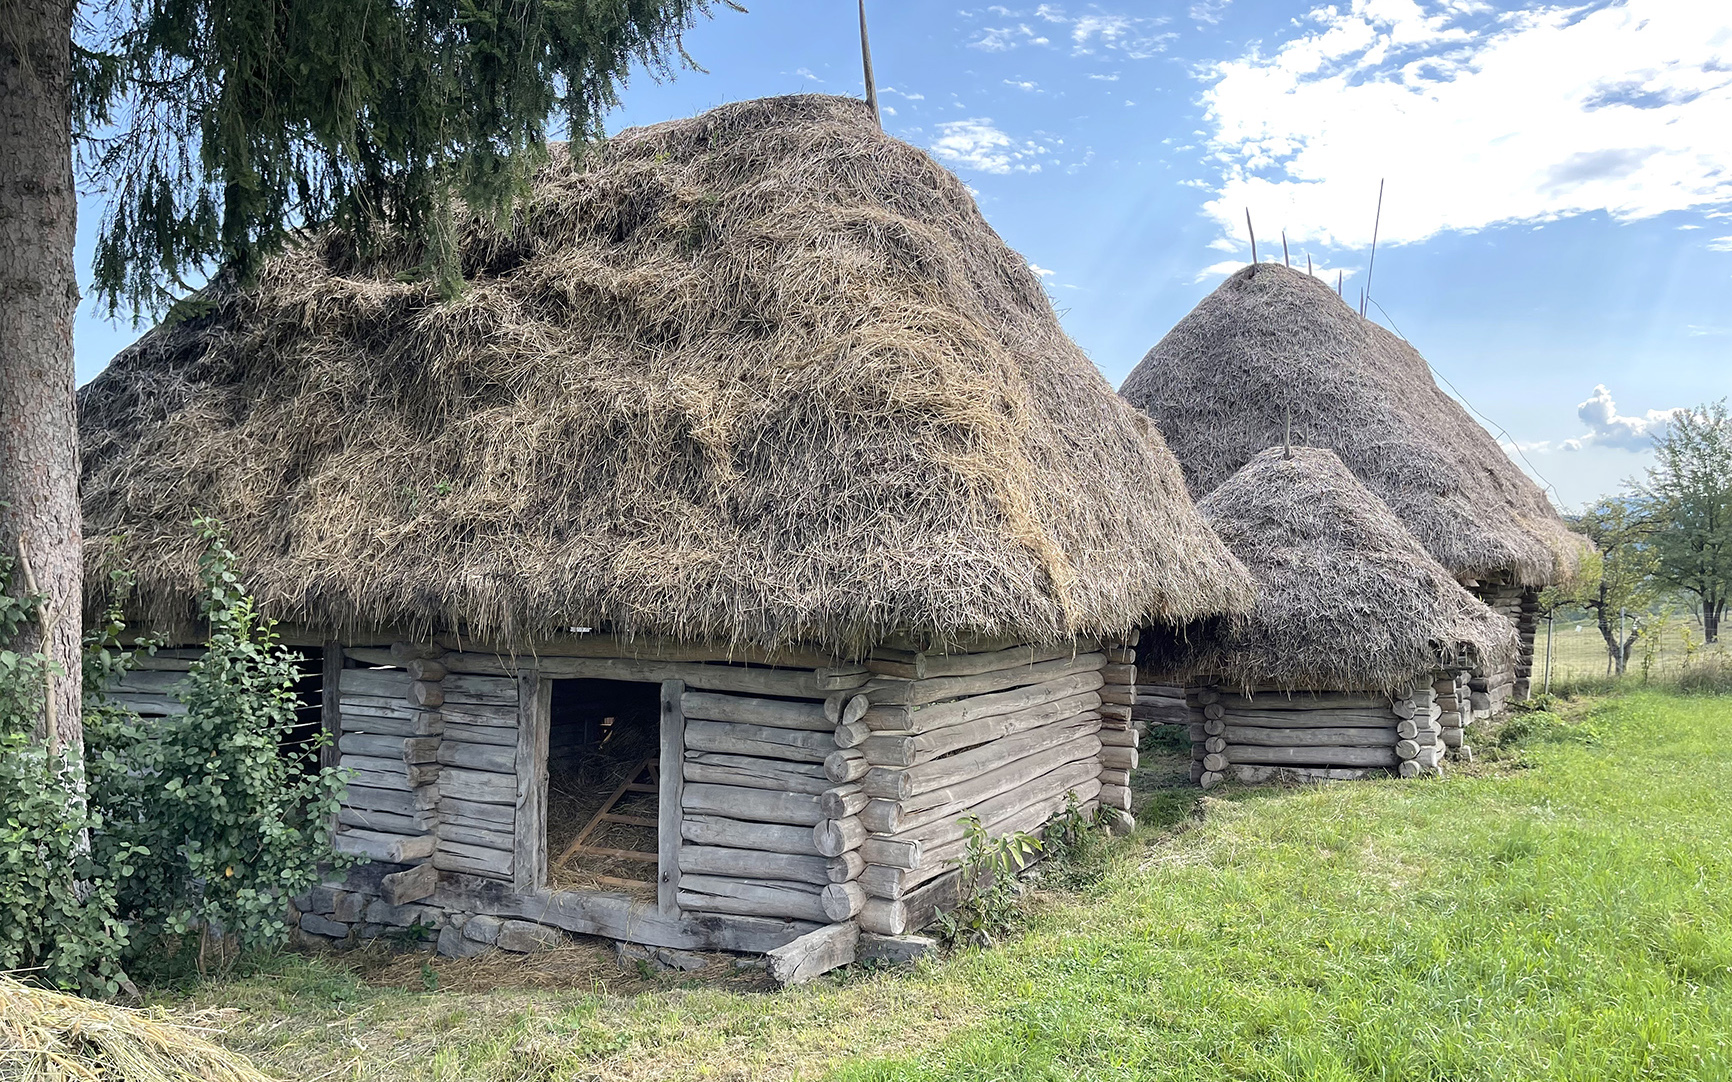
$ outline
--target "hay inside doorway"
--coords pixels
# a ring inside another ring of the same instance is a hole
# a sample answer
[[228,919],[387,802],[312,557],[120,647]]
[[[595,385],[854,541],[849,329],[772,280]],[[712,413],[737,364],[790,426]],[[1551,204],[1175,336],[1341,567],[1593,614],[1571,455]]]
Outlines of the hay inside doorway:
[[659,684],[592,679],[553,681],[549,723],[547,836],[551,888],[624,891],[654,897],[657,872],[658,767],[660,691]]

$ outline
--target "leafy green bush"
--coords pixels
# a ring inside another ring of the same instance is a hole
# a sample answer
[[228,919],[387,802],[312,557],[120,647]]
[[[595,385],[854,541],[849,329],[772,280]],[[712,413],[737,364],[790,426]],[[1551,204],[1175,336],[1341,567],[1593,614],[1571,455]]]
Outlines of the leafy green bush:
[[[33,735],[53,662],[43,655],[0,650],[0,961],[0,970],[31,970],[53,986],[110,995],[126,980],[119,963],[128,935],[117,917],[115,877],[130,873],[129,851],[116,846],[112,876],[94,862],[89,838],[102,822],[88,807],[76,747],[53,753]],[[41,598],[11,596],[12,558],[0,554],[0,641],[12,641],[36,612]]]
[[1043,842],[1036,836],[1018,830],[992,839],[976,816],[966,816],[961,820],[966,834],[966,851],[960,862],[959,904],[953,911],[939,914],[940,937],[952,945],[988,946],[1017,927],[1022,914],[1017,873],[1043,850]]
[[108,862],[136,852],[117,895],[121,913],[145,934],[199,935],[201,963],[213,932],[220,930],[246,949],[280,943],[285,936],[287,899],[319,882],[321,864],[341,863],[332,849],[332,834],[344,784],[337,770],[317,767],[316,748],[302,752],[298,763],[283,745],[294,723],[296,659],[254,607],[233,570],[234,559],[215,522],[199,522],[206,550],[201,560],[202,608],[210,627],[206,654],[193,664],[180,694],[187,713],[145,722],[121,710],[92,710],[87,725],[92,796],[108,820],[96,839],[97,859]]

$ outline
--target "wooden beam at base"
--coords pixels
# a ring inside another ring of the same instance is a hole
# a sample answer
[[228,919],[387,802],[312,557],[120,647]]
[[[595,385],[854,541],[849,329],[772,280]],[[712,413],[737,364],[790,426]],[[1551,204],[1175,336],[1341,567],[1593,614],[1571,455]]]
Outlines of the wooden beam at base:
[[622,893],[542,890],[524,896],[511,893],[508,884],[471,875],[444,873],[431,904],[451,910],[534,921],[577,934],[601,936],[645,945],[690,950],[725,950],[746,953],[766,953],[823,926],[815,922],[712,914],[680,913],[669,916],[659,913],[656,903]]
[[860,935],[859,925],[852,920],[819,928],[768,952],[766,956],[768,974],[782,986],[803,983],[841,966],[855,962]]

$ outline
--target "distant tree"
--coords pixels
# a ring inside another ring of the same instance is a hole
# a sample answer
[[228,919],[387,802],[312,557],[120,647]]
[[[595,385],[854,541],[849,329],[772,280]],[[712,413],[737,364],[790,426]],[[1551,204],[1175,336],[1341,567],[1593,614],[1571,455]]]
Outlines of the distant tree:
[[1653,527],[1651,540],[1660,579],[1692,595],[1702,618],[1705,643],[1717,643],[1721,619],[1732,596],[1732,419],[1724,399],[1678,415],[1655,442],[1656,461],[1638,491],[1643,513]]
[[454,288],[453,217],[459,204],[481,213],[501,213],[520,196],[556,117],[579,139],[596,131],[635,61],[660,74],[687,58],[679,41],[712,0],[110,0],[81,23],[78,0],[0,0],[0,411],[0,545],[30,570],[39,614],[0,646],[47,655],[61,674],[42,716],[57,718],[60,743],[75,751],[82,739],[77,699],[82,575],[72,331],[77,302],[75,149],[109,198],[97,246],[94,286],[112,311],[159,312],[220,267],[242,278],[304,225],[333,220],[352,227],[363,245],[386,229],[420,242],[424,273]]
[[1566,606],[1581,606],[1593,615],[1607,650],[1607,674],[1623,676],[1633,649],[1646,630],[1646,617],[1656,598],[1657,559],[1650,539],[1654,528],[1629,500],[1605,497],[1571,520],[1572,529],[1593,541],[1597,549],[1572,581],[1546,589],[1539,598],[1542,609],[1547,611]]

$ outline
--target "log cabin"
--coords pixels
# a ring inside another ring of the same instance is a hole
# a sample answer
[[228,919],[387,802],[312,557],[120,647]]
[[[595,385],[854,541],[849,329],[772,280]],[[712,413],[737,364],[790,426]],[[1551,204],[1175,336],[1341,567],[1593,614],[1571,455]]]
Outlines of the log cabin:
[[[1142,647],[1143,679],[1134,721],[1182,722],[1190,727],[1192,780],[1209,789],[1224,780],[1343,779],[1388,772],[1408,777],[1437,772],[1448,749],[1460,747],[1470,716],[1459,686],[1474,664],[1503,664],[1516,648],[1516,629],[1465,590],[1417,541],[1388,505],[1362,485],[1332,451],[1307,446],[1264,449],[1198,503],[1199,509],[1252,576],[1258,598],[1249,614],[1209,618],[1197,627],[1153,630]],[[1182,707],[1170,688],[1184,688]]]
[[1318,278],[1276,263],[1255,263],[1232,274],[1155,345],[1125,381],[1120,394],[1154,419],[1198,500],[1215,490],[1265,447],[1287,443],[1330,448],[1365,487],[1382,499],[1440,564],[1516,628],[1522,648],[1495,668],[1483,661],[1469,678],[1469,693],[1477,715],[1486,717],[1529,695],[1540,590],[1573,574],[1588,543],[1567,527],[1542,490],[1521,471],[1493,436],[1435,382],[1428,363],[1409,343],[1355,311]]
[[[260,607],[309,658],[307,690],[332,763],[350,772],[338,844],[371,862],[294,901],[303,940],[339,944],[421,924],[448,954],[537,944],[548,927],[664,948],[766,951],[808,940],[802,972],[852,958],[854,937],[916,930],[956,898],[965,815],[994,834],[1036,829],[1068,805],[1129,809],[1137,629],[1244,609],[1252,596],[1244,570],[1204,524],[1153,425],[1119,398],[1061,327],[1035,273],[985,223],[964,185],[923,152],[884,134],[858,100],[801,96],[746,102],[619,135],[576,159],[557,148],[510,221],[462,220],[457,236],[464,292],[442,298],[418,250],[317,231],[260,267],[255,282],[216,282],[191,317],[152,330],[80,393],[86,525],[95,606],[110,567],[128,570],[133,626],[196,644],[197,514],[219,518]],[[115,690],[141,709],[169,710],[187,651],[165,651]]]

